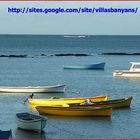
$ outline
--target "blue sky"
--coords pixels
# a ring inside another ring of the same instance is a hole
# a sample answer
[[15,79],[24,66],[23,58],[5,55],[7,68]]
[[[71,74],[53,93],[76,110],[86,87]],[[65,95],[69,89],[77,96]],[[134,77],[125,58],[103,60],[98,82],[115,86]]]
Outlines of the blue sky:
[[[0,33],[3,34],[69,34],[73,35],[77,34],[92,35],[140,35],[140,2],[0,2]],[[55,8],[60,7],[65,8],[69,8],[90,7],[88,8],[97,7],[104,7],[108,8],[112,7],[119,8],[133,8],[138,7],[138,13],[136,14],[132,13],[122,14],[119,13],[109,14],[100,13],[92,14],[87,13],[83,14],[74,13],[52,14],[38,14],[34,13],[28,14],[22,14],[8,13],[7,11],[8,7],[16,7],[20,8],[27,7],[50,8]]]

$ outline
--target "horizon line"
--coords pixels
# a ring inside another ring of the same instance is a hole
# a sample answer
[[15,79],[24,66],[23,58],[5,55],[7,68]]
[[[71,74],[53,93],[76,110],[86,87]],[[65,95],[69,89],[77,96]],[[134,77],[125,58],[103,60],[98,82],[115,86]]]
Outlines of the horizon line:
[[30,35],[34,36],[32,35],[37,36],[52,36],[50,35],[55,36],[140,36],[139,34],[120,34],[122,35],[116,34],[0,34],[1,35]]

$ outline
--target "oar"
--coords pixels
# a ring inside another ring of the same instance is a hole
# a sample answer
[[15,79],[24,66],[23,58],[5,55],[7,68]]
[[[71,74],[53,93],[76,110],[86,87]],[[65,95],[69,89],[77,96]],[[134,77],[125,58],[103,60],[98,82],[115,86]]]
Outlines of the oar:
[[29,100],[27,99],[32,99],[34,95],[34,93],[33,93],[27,98],[26,99],[24,102],[24,104]]

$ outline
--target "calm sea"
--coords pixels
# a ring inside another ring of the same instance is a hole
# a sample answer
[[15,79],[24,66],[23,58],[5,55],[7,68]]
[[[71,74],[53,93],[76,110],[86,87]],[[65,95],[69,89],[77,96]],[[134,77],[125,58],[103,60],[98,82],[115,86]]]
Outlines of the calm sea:
[[[125,78],[121,79],[113,78],[112,75],[113,70],[129,69],[130,65],[129,62],[140,61],[140,55],[104,55],[101,53],[126,53],[131,54],[136,53],[140,53],[140,36],[61,36],[47,36],[15,35],[0,35],[0,86],[29,86],[48,85],[65,84],[67,85],[67,89],[66,93],[57,93],[36,94],[35,98],[62,97],[86,97],[100,95],[108,95],[110,99],[119,98],[130,96],[133,96],[131,108],[114,110],[111,118],[92,117],[85,118],[63,117],[49,117],[47,126],[45,128],[43,134],[30,133],[25,131],[22,131],[16,128],[15,115],[18,112],[34,111],[28,109],[28,104],[24,105],[23,102],[30,94],[17,93],[0,93],[0,129],[5,130],[12,129],[13,137],[16,138],[140,138],[140,79]],[[106,62],[105,70],[64,70],[62,65],[71,64],[85,64],[98,63],[100,62]],[[85,54],[89,56],[56,56],[56,54]],[[80,93],[76,92],[80,91]]]

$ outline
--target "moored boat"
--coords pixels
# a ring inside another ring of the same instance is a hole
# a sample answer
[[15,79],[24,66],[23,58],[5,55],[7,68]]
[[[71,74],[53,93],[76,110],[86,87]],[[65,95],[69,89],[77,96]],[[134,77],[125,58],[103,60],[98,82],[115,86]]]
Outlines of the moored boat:
[[12,131],[10,130],[4,131],[0,130],[0,139],[8,139],[12,138]]
[[31,92],[36,93],[46,93],[51,92],[49,93],[55,92],[57,93],[58,92],[62,93],[60,92],[65,92],[66,86],[67,85],[56,85],[54,86],[34,86],[20,87],[3,86],[0,86],[0,92],[15,93],[33,93]]
[[40,117],[42,116],[32,114],[25,112],[23,113],[17,113],[16,115],[16,119],[17,127],[21,129],[26,130],[41,132],[46,125],[47,119],[44,117]]
[[77,103],[81,103],[85,101],[87,99],[89,99],[94,102],[105,101],[108,99],[108,96],[96,96],[94,97],[77,98],[56,98],[52,99],[54,98],[46,99],[34,99],[28,98],[28,102],[32,105],[37,106],[42,105],[40,106],[45,106],[60,105],[66,104]]
[[140,66],[140,62],[129,62],[132,64],[130,68],[130,70],[116,70],[113,72],[113,76],[116,77],[135,77],[135,78],[139,77],[140,79],[140,68],[137,67]]
[[94,64],[82,65],[64,65],[63,68],[66,69],[104,69],[105,63],[105,62],[101,63]]
[[110,107],[96,107],[92,108],[88,107],[84,108],[86,107],[81,108],[83,107],[78,108],[80,107],[64,107],[60,106],[62,107],[54,106],[37,106],[36,109],[40,114],[52,115],[63,116],[80,116],[78,117],[82,116],[80,117],[93,116],[103,116],[110,117],[112,113],[112,108]]
[[131,107],[130,106],[132,98],[132,95],[131,97],[123,98],[112,100],[103,101],[99,102],[94,102],[90,101],[89,103],[85,101],[86,102],[75,104],[68,104],[68,106],[73,107],[77,107],[75,106],[80,107],[88,107],[86,106],[91,107],[104,107],[108,106],[114,108]]

